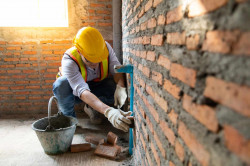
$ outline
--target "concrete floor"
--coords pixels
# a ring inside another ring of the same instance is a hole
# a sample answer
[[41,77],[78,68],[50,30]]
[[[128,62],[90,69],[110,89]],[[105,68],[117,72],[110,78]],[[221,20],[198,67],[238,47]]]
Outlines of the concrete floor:
[[92,145],[92,150],[87,152],[73,153],[69,152],[59,155],[53,155],[53,156],[45,154],[41,145],[36,135],[35,131],[31,129],[31,124],[35,121],[46,116],[35,117],[37,118],[26,116],[28,117],[10,116],[5,117],[1,116],[0,119],[0,165],[3,166],[52,166],[60,165],[64,166],[75,166],[79,165],[84,166],[97,166],[101,165],[103,166],[132,165],[132,158],[128,154],[128,135],[123,132],[112,127],[112,126],[108,121],[104,121],[103,125],[94,125],[90,124],[89,119],[85,117],[78,118],[79,123],[73,138],[73,143],[85,143],[85,136],[89,135],[98,136],[106,138],[108,132],[111,131],[118,135],[119,139],[117,144],[122,146],[122,153],[114,160],[109,159],[94,155],[95,145]]

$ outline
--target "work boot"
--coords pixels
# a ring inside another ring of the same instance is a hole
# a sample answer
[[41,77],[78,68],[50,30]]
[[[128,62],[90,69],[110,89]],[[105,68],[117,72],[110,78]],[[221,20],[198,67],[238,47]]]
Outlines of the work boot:
[[101,124],[102,122],[102,114],[98,112],[86,104],[85,103],[84,109],[85,113],[89,116],[90,120],[91,123],[94,124]]

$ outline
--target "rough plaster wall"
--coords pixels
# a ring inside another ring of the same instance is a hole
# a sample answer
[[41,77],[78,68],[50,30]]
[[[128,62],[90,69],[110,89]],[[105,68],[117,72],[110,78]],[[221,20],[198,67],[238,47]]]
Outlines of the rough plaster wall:
[[248,42],[250,28],[249,19],[249,1],[225,0],[221,1],[183,0],[123,0],[123,52],[125,64],[130,62],[135,66],[134,73],[135,98],[134,107],[136,120],[134,157],[136,165],[236,165],[249,165],[250,151],[249,146],[250,132],[249,106],[250,78],[249,40]]
[[[34,27],[0,27],[0,114],[46,113],[48,101],[52,93],[52,85],[55,80],[55,77],[61,64],[61,59],[64,52],[72,46],[72,39],[81,27],[90,25],[100,30],[106,40],[112,45],[112,4],[111,0],[69,0],[68,5],[69,27],[48,28]],[[80,105],[76,107],[77,110],[82,109]],[[94,19],[98,17],[98,21]]]

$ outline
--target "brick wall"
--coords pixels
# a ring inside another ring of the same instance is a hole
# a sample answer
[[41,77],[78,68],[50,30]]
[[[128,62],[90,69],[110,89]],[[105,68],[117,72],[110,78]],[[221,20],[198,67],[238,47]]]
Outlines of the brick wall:
[[212,1],[194,0],[123,0],[122,12],[123,42],[123,55],[125,64],[130,63],[134,65],[134,77],[135,95],[134,100],[135,120],[134,159],[135,165],[168,165],[172,166],[189,165],[200,165],[204,166],[211,165],[250,165],[250,157],[250,86],[250,42],[247,40],[250,36],[249,9],[250,5],[249,1],[229,0]]
[[[22,114],[26,113],[30,114],[41,113],[47,113],[47,107],[49,98],[52,96],[52,85],[55,80],[55,77],[61,64],[61,59],[64,52],[72,46],[72,40],[74,36],[81,27],[90,25],[100,30],[106,40],[112,45],[112,19],[111,15],[112,9],[112,0],[101,0],[79,1],[73,0],[75,1],[69,1],[69,27],[63,28],[35,28],[29,27],[25,28],[5,27],[0,27],[0,107],[0,115],[5,114]],[[87,24],[92,22],[95,24]],[[77,107],[78,110],[82,108]]]

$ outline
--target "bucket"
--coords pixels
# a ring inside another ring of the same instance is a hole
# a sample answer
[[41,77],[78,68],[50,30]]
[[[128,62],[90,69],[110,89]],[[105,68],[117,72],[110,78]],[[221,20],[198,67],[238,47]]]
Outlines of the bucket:
[[[75,118],[63,115],[60,111],[58,105],[57,100],[55,96],[52,96],[49,101],[48,106],[48,117],[43,118],[36,121],[32,124],[32,128],[36,133],[39,140],[46,154],[53,155],[60,154],[65,152],[68,151],[72,141],[75,131],[78,120]],[[51,106],[53,99],[57,104],[58,112],[56,116],[51,116]]]

